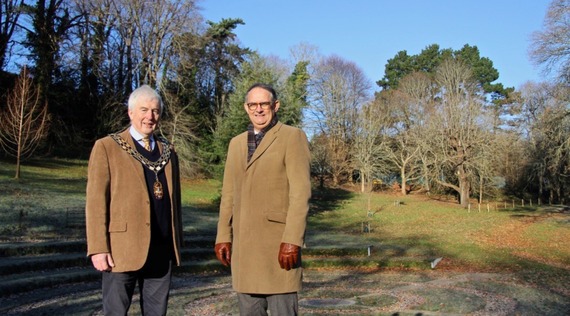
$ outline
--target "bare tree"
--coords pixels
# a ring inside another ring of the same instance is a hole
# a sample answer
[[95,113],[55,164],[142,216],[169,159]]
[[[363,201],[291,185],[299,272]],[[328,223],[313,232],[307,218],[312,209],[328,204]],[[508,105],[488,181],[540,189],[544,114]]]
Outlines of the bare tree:
[[521,133],[526,140],[527,155],[530,159],[528,169],[530,172],[527,177],[522,181],[532,181],[536,183],[539,199],[541,199],[545,189],[547,174],[547,164],[546,157],[542,152],[541,146],[543,142],[538,124],[543,114],[548,107],[549,100],[551,99],[551,84],[545,83],[538,83],[527,82],[522,86],[521,91],[522,98],[519,125],[521,129]]
[[160,128],[161,133],[166,136],[171,144],[175,146],[180,159],[180,170],[183,176],[189,177],[196,176],[199,169],[195,164],[197,161],[197,150],[195,147],[196,136],[192,127],[197,125],[191,115],[187,111],[189,104],[184,105],[184,102],[180,99],[179,95],[172,91],[167,90],[162,93],[165,105],[165,110],[164,117],[161,121]]
[[544,30],[533,33],[532,38],[532,42],[529,53],[531,59],[535,64],[543,66],[546,73],[557,73],[559,78],[566,83],[570,82],[570,1],[566,0],[553,0],[548,9],[544,22]]
[[311,159],[311,171],[317,178],[319,182],[319,186],[321,189],[324,188],[326,178],[330,173],[330,168],[328,160],[327,147],[327,142],[326,135],[320,134],[318,135],[313,135],[310,143]]
[[378,96],[385,102],[385,110],[391,119],[390,129],[384,147],[383,154],[390,163],[397,168],[400,178],[401,194],[406,195],[411,182],[421,177],[422,164],[420,159],[421,145],[425,137],[424,128],[424,122],[435,98],[434,83],[426,73],[415,72],[403,78],[396,90],[387,89]]
[[[163,74],[168,71],[170,57],[174,56],[173,41],[174,37],[184,33],[194,31],[199,20],[195,1],[177,0],[173,1],[123,0],[95,0],[101,3],[94,3],[84,0],[75,0],[82,2],[81,7],[86,9],[95,17],[94,32],[95,39],[99,38],[109,42],[98,44],[104,45],[107,62],[113,64],[108,67],[109,71],[121,72],[110,77],[126,83],[124,94],[130,94],[129,88],[144,83],[154,86],[160,86]],[[105,80],[104,76],[112,75],[108,73],[101,73],[101,80]],[[111,28],[105,31],[105,27]],[[104,12],[101,8],[109,11]]]
[[40,91],[34,85],[30,77],[25,66],[16,81],[15,86],[8,98],[6,111],[0,113],[1,128],[0,137],[0,145],[5,151],[16,158],[16,166],[15,179],[20,178],[20,168],[21,160],[31,156],[41,140],[46,136],[48,128],[49,118],[46,104],[41,104]]
[[570,116],[567,106],[570,94],[569,88],[565,84],[542,83],[528,83],[523,86],[522,93],[523,101],[521,115],[527,143],[527,155],[529,159],[528,172],[526,180],[536,184],[539,199],[547,194],[550,201],[564,203],[570,186]]
[[351,151],[355,135],[355,123],[358,118],[358,112],[361,107],[369,98],[368,94],[371,85],[360,68],[352,62],[348,62],[337,56],[331,56],[320,61],[316,68],[310,83],[309,93],[313,101],[306,117],[310,122],[311,127],[315,130],[315,134],[326,134],[328,159],[334,187],[338,185],[351,174],[353,166],[352,162]]
[[380,171],[383,166],[381,152],[382,132],[386,125],[386,116],[381,107],[377,102],[371,102],[364,105],[359,112],[358,120],[355,123],[355,134],[352,154],[355,169],[359,170],[361,187],[361,192],[365,192],[368,184],[368,189],[371,189],[371,183],[375,174]]
[[432,179],[441,185],[452,189],[458,193],[461,206],[468,207],[473,180],[488,156],[489,148],[493,142],[491,137],[489,120],[484,112],[482,95],[477,84],[473,79],[470,68],[458,61],[450,59],[443,62],[436,71],[435,80],[439,88],[440,101],[435,105],[434,113],[430,119],[428,136],[425,140],[432,153],[430,157],[431,161]]

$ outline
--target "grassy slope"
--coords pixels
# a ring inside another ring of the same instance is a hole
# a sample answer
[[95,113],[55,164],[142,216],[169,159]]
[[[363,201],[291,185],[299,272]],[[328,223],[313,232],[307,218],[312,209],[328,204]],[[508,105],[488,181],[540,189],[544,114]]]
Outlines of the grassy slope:
[[[570,238],[570,214],[560,213],[549,207],[470,211],[460,208],[455,203],[435,201],[419,195],[403,197],[384,193],[368,195],[339,190],[314,190],[306,241],[308,259],[315,258],[348,259],[366,257],[368,246],[372,246],[371,255],[365,266],[427,268],[432,259],[443,257],[437,268],[485,271],[521,271],[527,278],[546,279],[559,284],[569,281],[570,251],[566,243]],[[27,163],[22,168],[22,180],[13,180],[14,165],[0,160],[0,239],[6,242],[20,240],[47,240],[84,237],[83,229],[69,229],[69,211],[83,211],[87,166],[85,161],[52,159]],[[214,235],[217,217],[215,202],[219,196],[220,183],[213,180],[188,181],[183,182],[184,228],[186,233],[192,235]],[[365,223],[369,224],[370,232],[363,232],[363,228]],[[408,261],[417,264],[404,264]]]

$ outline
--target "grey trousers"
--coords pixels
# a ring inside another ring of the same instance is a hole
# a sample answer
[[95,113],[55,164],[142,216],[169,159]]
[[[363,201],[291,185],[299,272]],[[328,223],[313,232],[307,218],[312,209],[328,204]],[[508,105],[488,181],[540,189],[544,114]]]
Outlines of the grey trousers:
[[103,311],[104,315],[126,315],[130,307],[135,287],[138,281],[140,296],[140,303],[142,314],[146,316],[166,315],[171,279],[171,261],[167,260],[166,262],[153,266],[150,270],[146,266],[142,269],[138,271],[120,273],[108,272],[103,272],[102,286],[103,302]]
[[265,316],[269,315],[274,316],[294,316],[298,315],[298,301],[297,292],[289,293],[267,295],[255,294],[237,293],[240,313],[241,316]]

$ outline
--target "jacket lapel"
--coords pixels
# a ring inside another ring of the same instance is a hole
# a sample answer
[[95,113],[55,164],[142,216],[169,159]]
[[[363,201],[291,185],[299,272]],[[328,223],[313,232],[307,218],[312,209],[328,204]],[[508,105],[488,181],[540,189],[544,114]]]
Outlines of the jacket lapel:
[[[130,157],[129,161],[131,166],[134,170],[142,184],[146,187],[146,182],[144,174],[143,166],[142,165],[138,160],[133,157]],[[119,135],[130,145],[133,150],[137,150],[132,137],[130,134],[129,129],[127,129]],[[127,154],[128,155],[129,154],[125,152],[125,154]]]
[[[170,197],[172,202],[173,195],[173,191],[174,191],[172,183],[172,154],[171,152],[171,156],[168,162],[164,168],[165,176],[166,174],[167,183],[167,187],[169,190]],[[154,135],[155,144],[158,146],[160,154],[162,154],[164,150],[162,142],[160,142],[158,136]]]

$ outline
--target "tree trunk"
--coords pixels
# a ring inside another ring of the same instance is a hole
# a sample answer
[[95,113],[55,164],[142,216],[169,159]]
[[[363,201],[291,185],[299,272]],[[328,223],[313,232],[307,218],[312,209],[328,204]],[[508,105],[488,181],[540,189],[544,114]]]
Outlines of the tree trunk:
[[21,170],[20,164],[21,166],[20,161],[20,156],[18,155],[16,163],[16,169],[14,179],[20,179],[20,168]]
[[482,204],[483,200],[482,202],[483,194],[483,179],[484,178],[480,177],[479,194],[479,204]]
[[403,196],[407,195],[406,185],[407,181],[405,168],[406,167],[402,166],[400,171],[401,175],[401,192]]
[[332,175],[332,183],[334,188],[338,187],[339,183],[339,175],[335,172],[333,170]]
[[538,186],[539,188],[538,193],[538,197],[539,203],[540,205],[541,201],[543,193],[543,178],[542,173],[539,173],[538,180]]
[[469,204],[470,192],[470,184],[468,176],[466,171],[465,170],[463,165],[459,165],[457,168],[457,176],[459,183],[459,192],[460,205],[463,207],[467,208]]

